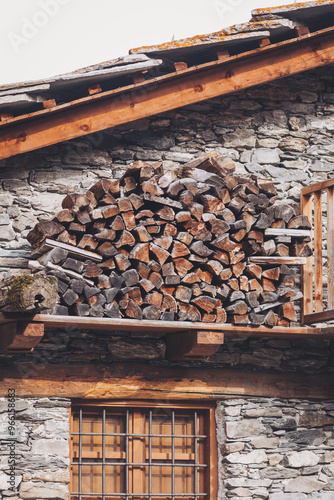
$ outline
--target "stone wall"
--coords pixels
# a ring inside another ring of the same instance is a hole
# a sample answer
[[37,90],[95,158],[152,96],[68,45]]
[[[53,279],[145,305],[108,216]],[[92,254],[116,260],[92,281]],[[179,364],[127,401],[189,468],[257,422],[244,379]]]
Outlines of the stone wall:
[[[0,161],[0,227],[1,257],[26,257],[30,250],[25,238],[28,232],[38,220],[48,219],[58,211],[66,193],[75,191],[84,192],[101,177],[119,178],[134,160],[156,161],[163,160],[165,169],[171,168],[173,162],[184,163],[204,152],[215,151],[236,161],[238,174],[246,176],[254,175],[274,178],[280,199],[299,203],[300,188],[304,185],[331,177],[334,171],[332,135],[334,128],[334,95],[333,68],[328,67],[315,71],[279,80],[273,83],[228,96],[207,101],[74,140]],[[8,266],[13,273],[19,269],[20,261],[0,267],[0,277],[8,272]]]
[[[1,161],[0,168],[0,278],[11,273],[28,272],[21,258],[29,257],[30,249],[25,237],[38,220],[48,219],[59,210],[63,197],[70,192],[84,192],[101,177],[120,177],[134,160],[163,161],[166,169],[171,168],[172,162],[184,163],[204,152],[215,151],[236,161],[238,175],[272,177],[278,190],[279,199],[299,203],[300,188],[305,185],[334,176],[334,147],[332,137],[334,126],[334,88],[333,69],[328,67],[226,97],[211,100],[127,125]],[[332,500],[334,496],[334,446],[333,429],[334,403],[253,398],[245,400],[227,400],[218,404],[217,416],[220,453],[220,498],[252,500]],[[0,402],[1,447],[0,476],[0,498],[66,498],[68,478],[68,400],[56,399],[18,400],[17,427],[19,432],[17,450],[20,460],[17,476],[21,496],[5,491],[7,480],[6,402]],[[63,330],[49,331],[33,353],[15,358],[16,363],[29,360],[31,365],[53,363],[108,363],[137,360],[166,365],[164,339],[133,333],[97,334]],[[308,373],[333,372],[333,358],[328,341],[321,341],[228,338],[218,353],[200,364],[204,369],[206,365],[242,367],[252,370],[298,371]]]
[[[13,500],[24,499],[44,499],[65,500],[68,496],[68,486],[70,477],[69,440],[69,412],[70,400],[54,397],[55,398],[27,399],[17,399],[15,405],[14,436],[9,433],[8,402],[5,398],[0,398],[0,498]],[[14,466],[15,480],[15,486],[11,486],[10,466]],[[15,465],[8,460],[13,460],[13,453],[15,453]]]
[[[253,500],[333,500],[334,493],[334,401],[316,402],[301,400],[288,400],[273,398],[250,398],[246,399],[228,399],[217,403],[216,415],[219,469],[219,489],[218,500],[236,499]],[[68,496],[69,472],[69,399],[56,398],[20,399],[16,401],[15,437],[16,469],[16,484],[13,492],[8,488],[10,447],[13,438],[8,433],[7,400],[0,398],[0,498],[13,500],[36,499],[65,500]]]
[[216,415],[218,432],[219,458],[222,467],[221,471],[219,499],[267,500],[332,500],[334,496],[334,401],[318,402],[264,398],[228,400],[218,403]]

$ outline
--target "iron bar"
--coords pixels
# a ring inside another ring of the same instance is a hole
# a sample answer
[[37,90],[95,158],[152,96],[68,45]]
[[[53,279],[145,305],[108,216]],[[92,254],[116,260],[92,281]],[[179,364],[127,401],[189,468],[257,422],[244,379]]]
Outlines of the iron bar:
[[152,496],[152,410],[150,410],[149,415],[149,500],[151,500]]
[[82,467],[82,440],[82,407],[80,407],[79,418],[79,472],[79,478],[78,476],[79,485],[78,483],[79,489],[79,500],[82,500],[81,491],[82,493]]
[[175,412],[176,411],[172,410],[172,495],[176,494],[175,493]]
[[198,448],[197,450],[198,445],[197,430],[198,432],[197,425],[197,413],[195,410],[194,415],[194,433],[196,437],[195,436],[194,449],[195,458],[194,479],[194,500],[197,500],[198,496],[198,471],[197,467],[198,459]]
[[[164,462],[153,462],[151,467],[165,466],[178,468],[181,467],[195,467],[195,463],[183,462],[173,464],[170,462],[166,461]],[[102,462],[84,462],[74,461],[71,465],[98,465],[102,466]],[[132,462],[128,463],[129,466],[144,467],[148,467],[150,463],[146,462],[142,463]],[[106,461],[106,465],[111,466],[127,465],[125,461],[119,462],[112,462]],[[197,467],[201,468],[207,467],[207,464],[198,464]]]
[[[172,438],[174,436],[171,434],[139,434],[129,433],[128,436],[131,437],[164,437],[164,438],[168,437]],[[174,435],[175,438],[195,438],[196,436],[195,434],[191,434],[187,435],[181,434],[183,435]],[[126,436],[126,433],[105,433],[105,436]],[[81,433],[81,435],[92,435],[101,436],[104,434],[102,433]],[[197,435],[197,438],[201,438],[204,439],[208,437],[207,435]],[[79,435],[79,433],[72,433],[72,435]]]
[[126,500],[130,499],[129,498],[129,410],[127,410],[126,413],[126,433],[125,437],[126,441],[125,445],[126,445],[126,453],[125,472],[125,486],[126,494],[125,496]]
[[105,500],[105,430],[106,410],[107,409],[103,408],[102,415],[102,499]]
[[[192,499],[193,498],[193,494],[189,493],[177,493],[173,494],[169,493],[152,493],[151,497],[171,497],[175,498],[180,497],[187,497]],[[129,493],[128,497],[143,497],[148,498],[150,494],[146,493]],[[107,497],[120,497],[125,498],[125,494],[119,493],[109,493],[104,496]],[[98,497],[102,495],[102,493],[81,493],[82,496],[85,496]],[[207,493],[198,493],[198,496],[203,497],[207,496]],[[74,496],[79,494],[78,492],[74,492],[70,494]]]

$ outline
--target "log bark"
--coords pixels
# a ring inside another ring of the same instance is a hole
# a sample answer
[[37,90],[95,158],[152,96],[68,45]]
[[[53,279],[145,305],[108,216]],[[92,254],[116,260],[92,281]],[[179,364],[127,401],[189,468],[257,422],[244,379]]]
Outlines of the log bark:
[[57,279],[53,276],[48,276],[40,274],[15,276],[2,280],[0,290],[0,310],[4,312],[31,313],[53,309],[58,301],[57,284]]

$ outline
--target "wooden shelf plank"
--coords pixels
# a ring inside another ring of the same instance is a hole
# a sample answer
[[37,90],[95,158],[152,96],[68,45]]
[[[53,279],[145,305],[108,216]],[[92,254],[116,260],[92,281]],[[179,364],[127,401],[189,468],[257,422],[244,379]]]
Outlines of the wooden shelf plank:
[[225,335],[248,336],[264,337],[265,336],[281,338],[306,337],[334,338],[334,327],[285,327],[275,326],[271,328],[263,326],[254,327],[250,326],[240,326],[227,323],[213,323],[165,321],[142,320],[139,322],[134,319],[119,319],[90,317],[68,316],[59,316],[43,314],[38,314],[30,316],[22,315],[5,315],[0,312],[0,324],[18,321],[18,316],[20,321],[34,323],[43,323],[45,328],[54,328],[77,329],[104,331],[125,331],[148,332],[151,334],[157,333],[157,334],[178,332],[191,330],[223,332]]

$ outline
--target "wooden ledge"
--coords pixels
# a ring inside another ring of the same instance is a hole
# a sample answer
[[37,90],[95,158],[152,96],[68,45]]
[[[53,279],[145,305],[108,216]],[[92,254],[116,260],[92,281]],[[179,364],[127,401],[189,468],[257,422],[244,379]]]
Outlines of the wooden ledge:
[[70,331],[77,330],[89,330],[109,332],[118,331],[126,331],[145,332],[159,336],[163,333],[167,335],[168,352],[171,359],[182,358],[201,358],[206,357],[214,353],[224,341],[224,336],[250,337],[289,338],[302,338],[334,339],[334,327],[281,327],[277,326],[271,328],[263,326],[256,327],[246,326],[237,326],[232,324],[166,321],[158,321],[85,317],[67,316],[58,316],[42,314],[37,314],[32,316],[12,314],[5,315],[0,312],[0,352],[7,352],[15,338],[22,335],[22,324],[28,329],[25,337],[30,339],[25,346],[21,337],[20,348],[24,351],[31,351],[43,337],[42,329],[38,330],[37,326],[45,328],[58,328]]

